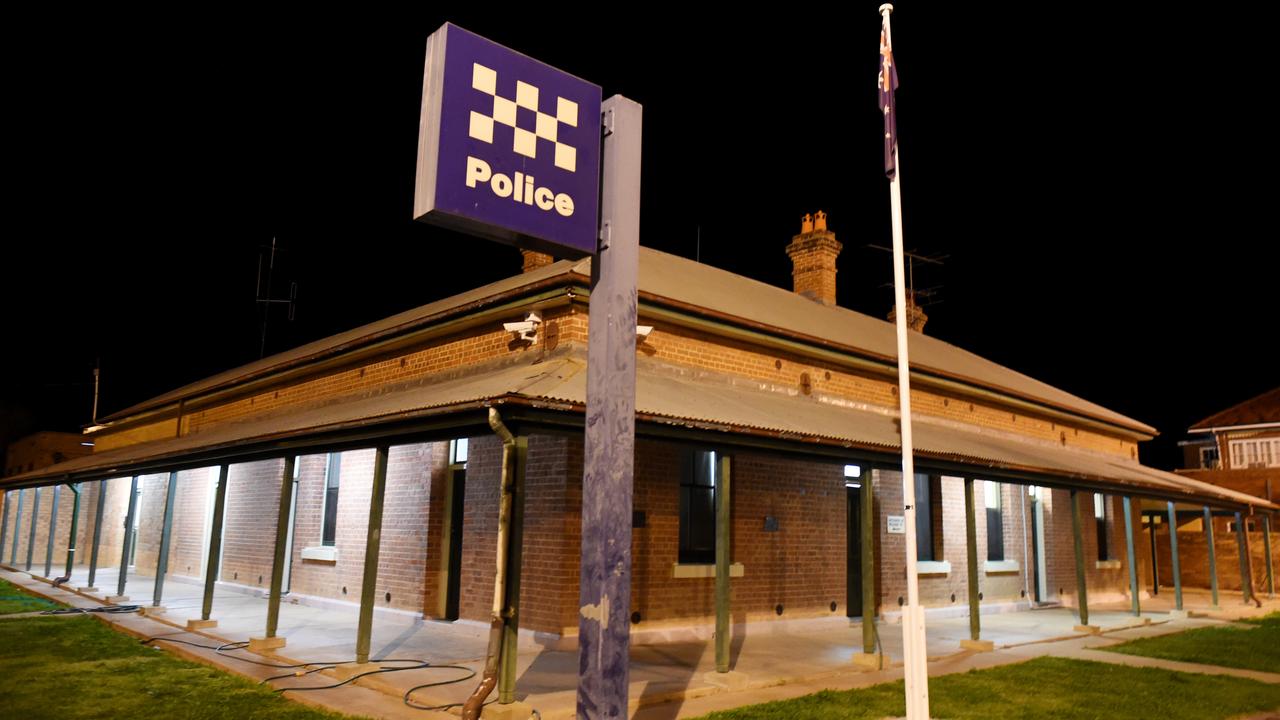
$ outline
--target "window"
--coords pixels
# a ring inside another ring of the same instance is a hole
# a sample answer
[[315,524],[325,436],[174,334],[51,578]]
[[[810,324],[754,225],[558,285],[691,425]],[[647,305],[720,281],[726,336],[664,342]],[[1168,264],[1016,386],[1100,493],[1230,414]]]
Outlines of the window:
[[340,479],[341,453],[329,453],[327,460],[324,488],[322,541],[322,546],[334,546],[336,542],[336,529],[338,509],[338,495]]
[[686,452],[682,461],[680,492],[679,564],[707,564],[715,562],[715,503],[716,481],[716,453],[711,451]]
[[467,438],[460,438],[450,442],[450,463],[465,465],[468,460],[469,443]]
[[1005,560],[1004,549],[1002,508],[1002,486],[999,482],[983,481],[984,488],[986,515],[987,549],[987,560],[992,561],[1001,561]]
[[1264,438],[1249,440],[1231,440],[1229,444],[1231,463],[1232,468],[1269,467],[1280,467],[1280,438]]
[[1200,460],[1200,467],[1207,469],[1217,469],[1219,462],[1219,449],[1215,446],[1208,446],[1199,448]]
[[1094,494],[1094,514],[1096,525],[1097,547],[1097,560],[1102,561],[1111,560],[1108,539],[1105,496],[1101,494]]
[[862,484],[861,479],[862,470],[860,466],[856,465],[844,465],[844,471],[845,483],[847,488],[860,488]]
[[916,509],[915,516],[917,540],[917,561],[931,561],[940,560],[942,555],[941,541],[942,535],[941,477],[935,475],[915,474],[915,495]]

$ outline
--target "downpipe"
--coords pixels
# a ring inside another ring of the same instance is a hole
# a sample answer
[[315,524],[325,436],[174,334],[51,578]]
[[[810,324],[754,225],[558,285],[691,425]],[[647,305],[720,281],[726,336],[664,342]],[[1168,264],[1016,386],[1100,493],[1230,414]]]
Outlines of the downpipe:
[[73,492],[74,498],[69,540],[68,544],[66,566],[64,576],[54,579],[53,586],[57,587],[71,579],[76,550],[76,540],[78,532],[78,524],[81,496],[79,483],[66,483],[67,487]]
[[503,633],[505,623],[503,615],[508,554],[508,536],[512,512],[513,494],[511,466],[516,444],[514,436],[503,423],[497,409],[489,408],[489,423],[492,430],[503,442],[501,473],[501,489],[493,602],[489,640],[482,679],[479,685],[463,706],[462,720],[478,720],[485,700],[497,685]]

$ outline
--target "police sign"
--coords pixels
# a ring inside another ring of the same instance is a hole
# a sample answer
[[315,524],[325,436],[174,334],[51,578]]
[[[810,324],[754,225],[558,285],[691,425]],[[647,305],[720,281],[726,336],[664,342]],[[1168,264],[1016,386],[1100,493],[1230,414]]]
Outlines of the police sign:
[[502,242],[561,256],[593,253],[596,249],[599,188],[601,88],[448,23],[428,38],[415,193],[415,218]]

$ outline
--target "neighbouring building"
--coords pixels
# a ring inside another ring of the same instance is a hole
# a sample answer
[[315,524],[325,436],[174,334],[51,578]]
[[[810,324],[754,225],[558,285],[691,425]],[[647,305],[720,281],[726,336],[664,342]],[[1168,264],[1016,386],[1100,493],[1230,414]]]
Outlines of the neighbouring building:
[[[638,642],[672,636],[672,630],[707,635],[714,612],[715,501],[725,456],[733,479],[730,500],[731,603],[734,621],[897,614],[905,589],[905,532],[919,539],[921,597],[933,613],[967,613],[966,479],[972,480],[983,610],[1023,609],[1036,602],[1074,604],[1078,598],[1070,497],[1077,493],[1090,600],[1124,600],[1130,592],[1125,536],[1124,496],[1256,514],[1278,506],[1243,492],[1142,466],[1137,444],[1156,435],[1151,427],[919,332],[910,333],[919,508],[916,528],[903,526],[894,326],[835,305],[839,243],[819,212],[785,248],[793,263],[794,292],[654,250],[641,249],[639,285],[638,373],[631,620]],[[120,563],[127,529],[131,566],[144,575],[156,568],[168,489],[176,488],[168,568],[172,580],[200,582],[207,570],[219,467],[229,465],[217,582],[248,591],[270,585],[279,503],[291,503],[283,586],[299,602],[354,603],[360,598],[376,447],[390,446],[375,594],[379,609],[444,620],[485,621],[492,599],[502,444],[488,427],[491,408],[521,440],[517,475],[522,494],[522,537],[517,537],[521,629],[571,643],[578,627],[578,571],[590,260],[562,260],[525,253],[524,273],[198,381],[110,416],[93,435],[93,455],[4,478],[9,504],[0,560],[19,565],[49,542],[28,533],[34,487],[79,482],[87,508],[103,503],[100,564]],[[1136,533],[1140,593],[1156,589],[1148,534]],[[863,484],[873,488],[872,531],[862,533]],[[80,523],[82,548],[96,533],[91,512]],[[125,528],[134,475],[139,509]],[[863,606],[863,583],[874,583],[874,607]],[[863,552],[875,559],[870,576],[860,571]]]

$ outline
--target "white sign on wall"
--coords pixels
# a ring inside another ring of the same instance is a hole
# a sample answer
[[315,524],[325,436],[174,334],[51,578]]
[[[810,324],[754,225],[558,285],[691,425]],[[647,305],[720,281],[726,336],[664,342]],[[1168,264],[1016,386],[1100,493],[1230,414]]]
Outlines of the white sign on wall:
[[905,534],[905,517],[891,515],[887,517],[887,531],[891,534]]

